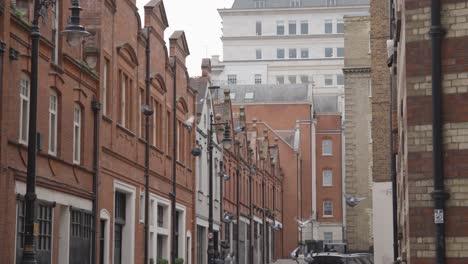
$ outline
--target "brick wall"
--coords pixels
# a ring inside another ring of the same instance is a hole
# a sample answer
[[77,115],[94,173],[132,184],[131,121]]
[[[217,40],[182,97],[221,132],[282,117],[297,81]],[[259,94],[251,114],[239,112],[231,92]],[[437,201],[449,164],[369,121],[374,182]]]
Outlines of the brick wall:
[[370,15],[371,13],[371,65],[372,71],[371,75],[372,83],[372,113],[373,119],[372,123],[373,151],[373,161],[372,174],[375,182],[391,181],[390,160],[390,98],[389,71],[386,63],[387,57],[386,40],[389,39],[388,18],[388,0],[371,0]]
[[346,238],[349,251],[368,251],[372,243],[372,175],[371,171],[372,159],[372,142],[369,128],[372,116],[369,92],[370,70],[370,56],[368,44],[369,38],[368,34],[370,25],[369,17],[345,17],[345,63],[344,68],[345,84],[345,189],[347,194],[367,198],[355,207],[346,206]]
[[[398,122],[400,141],[398,167],[399,229],[402,236],[400,243],[400,255],[410,263],[435,263],[435,225],[433,219],[433,200],[431,195],[433,191],[432,154],[432,138],[431,45],[428,33],[430,25],[430,1],[394,1],[402,16],[402,32],[398,48],[398,60],[397,69],[399,113]],[[446,204],[445,220],[446,224],[446,247],[447,263],[468,263],[467,245],[468,237],[467,227],[468,211],[465,207],[468,203],[467,188],[468,180],[466,155],[468,151],[467,99],[468,81],[466,62],[468,58],[466,45],[468,30],[467,22],[468,10],[467,1],[442,1],[441,11],[442,19],[442,27],[446,31],[442,41],[442,84],[443,160],[445,183],[445,190],[451,195]]]

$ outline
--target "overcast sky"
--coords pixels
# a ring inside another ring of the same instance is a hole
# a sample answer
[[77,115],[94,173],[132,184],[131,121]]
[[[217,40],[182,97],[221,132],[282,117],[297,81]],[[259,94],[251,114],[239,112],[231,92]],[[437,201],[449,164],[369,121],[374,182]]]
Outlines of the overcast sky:
[[[234,0],[164,0],[164,4],[169,24],[169,28],[165,32],[165,38],[167,43],[170,35],[176,30],[181,30],[185,31],[190,52],[187,62],[187,66],[190,76],[197,76],[201,75],[201,59],[206,57],[211,58],[212,55],[222,55],[222,44],[220,38],[222,34],[221,27],[221,19],[217,11],[220,8],[230,8]],[[137,5],[143,22],[144,21],[143,6],[151,0],[137,0]]]

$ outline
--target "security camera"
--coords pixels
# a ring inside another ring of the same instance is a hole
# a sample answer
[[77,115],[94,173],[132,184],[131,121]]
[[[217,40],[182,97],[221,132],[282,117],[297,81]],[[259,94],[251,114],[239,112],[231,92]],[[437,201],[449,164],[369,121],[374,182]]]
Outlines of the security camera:
[[202,151],[200,147],[199,146],[195,146],[191,151],[191,155],[195,157],[197,157],[201,155]]
[[190,116],[187,120],[183,122],[183,125],[190,131],[191,131],[194,121],[194,116]]

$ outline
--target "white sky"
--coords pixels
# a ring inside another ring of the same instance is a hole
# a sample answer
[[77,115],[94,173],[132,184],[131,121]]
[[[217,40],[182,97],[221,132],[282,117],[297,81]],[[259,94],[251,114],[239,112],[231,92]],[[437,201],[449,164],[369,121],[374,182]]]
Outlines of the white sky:
[[[220,8],[230,8],[234,0],[164,0],[164,4],[169,24],[169,28],[166,29],[165,34],[166,43],[168,43],[168,39],[174,30],[181,30],[185,31],[190,53],[187,59],[187,66],[190,77],[201,75],[201,62],[202,58],[211,58],[212,55],[222,55],[222,44],[220,38],[222,34],[221,18],[216,10]],[[144,22],[144,5],[151,0],[137,0],[137,5],[143,24]]]

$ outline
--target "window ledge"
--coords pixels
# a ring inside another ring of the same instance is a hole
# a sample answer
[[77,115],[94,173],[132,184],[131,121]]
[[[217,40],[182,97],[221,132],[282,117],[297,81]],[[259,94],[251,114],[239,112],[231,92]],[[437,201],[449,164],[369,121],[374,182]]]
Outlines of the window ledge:
[[332,154],[322,154],[322,156],[326,156],[330,157],[334,155]]
[[113,121],[109,116],[102,114],[102,119],[107,122],[112,123]]
[[332,218],[335,216],[331,215],[323,215],[322,218]]
[[131,131],[120,124],[117,124],[117,128],[121,129],[122,130],[127,134],[130,136],[135,137],[136,137],[136,134]]

